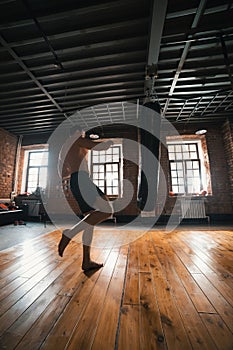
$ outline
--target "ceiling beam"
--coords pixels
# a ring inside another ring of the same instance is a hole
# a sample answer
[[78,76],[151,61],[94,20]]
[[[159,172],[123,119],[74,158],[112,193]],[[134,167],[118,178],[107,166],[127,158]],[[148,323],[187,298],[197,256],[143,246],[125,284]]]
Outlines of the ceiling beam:
[[[174,91],[182,69],[188,53],[189,49],[191,45],[191,42],[186,42],[175,74],[171,87],[170,86],[169,96],[166,101],[162,114],[163,116],[165,115],[170,101],[170,97],[172,96]],[[205,10],[205,8],[207,0],[200,0],[199,6],[197,9],[196,14],[192,23],[191,28],[191,29],[195,29],[198,25],[201,18]],[[189,40],[190,36],[188,36]]]
[[66,112],[65,114],[60,106],[48,92],[38,80],[34,75],[28,68],[21,59],[10,46],[0,34],[0,43],[6,48],[9,53],[23,70],[24,70],[31,79],[41,90],[53,104],[62,114],[63,112],[64,117],[67,118]]
[[[96,5],[85,7],[74,8],[74,9],[66,11],[57,12],[47,15],[42,16],[38,16],[38,19],[41,23],[46,22],[60,21],[60,20],[64,19],[68,21],[73,17],[77,17],[90,16],[90,14],[94,15],[95,12],[97,16],[103,11],[109,10],[116,11],[120,6],[120,11],[122,7],[122,0],[114,0],[112,1],[104,2],[104,3]],[[34,23],[33,19],[24,19],[16,22],[8,22],[0,25],[0,30],[10,29],[25,26],[33,25]],[[133,0],[125,0],[123,5],[135,7],[138,4]]]
[[[56,41],[61,39],[65,39],[69,38],[73,40],[78,37],[76,36],[81,36],[91,34],[96,34],[100,33],[101,35],[105,32],[109,32],[110,30],[114,30],[117,32],[125,27],[127,28],[132,27],[136,28],[140,27],[142,28],[146,27],[148,20],[147,18],[141,18],[133,20],[119,22],[115,23],[111,23],[97,26],[83,28],[79,30],[80,29],[60,33],[47,36],[50,41]],[[36,37],[28,39],[23,40],[11,41],[10,44],[12,48],[17,47],[26,46],[43,42],[43,38],[41,37]],[[0,52],[5,50],[4,48],[0,48]],[[127,35],[127,30],[124,34]]]
[[148,65],[157,64],[160,50],[160,47],[165,18],[166,14],[167,4],[167,0],[162,1],[158,0],[154,0],[153,5],[151,24],[149,40],[149,44],[148,55],[147,63]]
[[167,0],[159,1],[161,0],[154,0],[153,5],[151,17],[151,24],[149,38],[148,55],[147,59],[146,76],[145,84],[144,88],[146,96],[150,99],[152,97],[154,88],[154,80],[157,74],[157,66],[160,49],[162,35],[165,19],[167,7]]

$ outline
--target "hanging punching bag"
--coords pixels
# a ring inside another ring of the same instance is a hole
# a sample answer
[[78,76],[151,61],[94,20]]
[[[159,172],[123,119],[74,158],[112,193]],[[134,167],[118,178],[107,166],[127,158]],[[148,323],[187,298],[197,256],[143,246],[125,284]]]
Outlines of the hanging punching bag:
[[147,211],[151,211],[155,209],[155,205],[157,196],[158,174],[159,151],[160,141],[160,130],[161,122],[160,109],[160,105],[156,102],[148,102],[144,104],[143,112],[140,116],[140,128],[139,128],[141,148],[141,158],[139,175],[138,200],[138,207],[142,210]]

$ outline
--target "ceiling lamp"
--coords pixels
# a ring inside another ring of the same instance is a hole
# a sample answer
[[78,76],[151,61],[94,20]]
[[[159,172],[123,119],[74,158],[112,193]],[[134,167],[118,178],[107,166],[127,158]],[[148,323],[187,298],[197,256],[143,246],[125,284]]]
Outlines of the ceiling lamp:
[[194,133],[197,135],[202,135],[207,133],[207,130],[205,129],[200,129],[202,130],[198,130]]
[[99,139],[99,135],[95,134],[90,134],[89,137],[91,139]]

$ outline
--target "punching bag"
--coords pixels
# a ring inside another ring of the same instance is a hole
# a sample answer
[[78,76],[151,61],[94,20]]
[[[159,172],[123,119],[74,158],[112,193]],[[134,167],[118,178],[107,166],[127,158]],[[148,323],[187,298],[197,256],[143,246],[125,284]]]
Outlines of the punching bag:
[[156,102],[149,102],[144,104],[143,112],[140,115],[140,124],[139,131],[140,135],[141,153],[141,158],[138,183],[139,183],[138,192],[138,205],[139,209],[146,211],[151,211],[155,209],[155,205],[157,196],[158,176],[158,172],[160,137],[161,118],[160,114],[160,105]]

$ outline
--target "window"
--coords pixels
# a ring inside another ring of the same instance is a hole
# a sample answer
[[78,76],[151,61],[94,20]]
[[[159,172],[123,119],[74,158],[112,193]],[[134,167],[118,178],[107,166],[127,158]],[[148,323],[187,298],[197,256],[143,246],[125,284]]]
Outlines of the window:
[[118,197],[121,193],[120,181],[121,177],[121,145],[114,145],[106,151],[97,151],[93,150],[91,153],[91,172],[94,183],[107,195],[113,197]]
[[170,167],[171,187],[171,191],[176,194],[182,195],[186,195],[199,194],[203,190],[207,190],[207,177],[206,170],[204,166],[203,155],[201,144],[201,140],[193,139],[189,140],[170,140],[167,142],[168,148],[169,163]]
[[39,151],[33,150],[34,151],[29,151],[28,150],[26,159],[27,159],[26,177],[25,186],[25,191],[30,193],[34,192],[37,188],[38,187],[40,187],[44,189],[46,188],[47,180],[48,155],[48,151],[40,150]]

